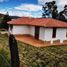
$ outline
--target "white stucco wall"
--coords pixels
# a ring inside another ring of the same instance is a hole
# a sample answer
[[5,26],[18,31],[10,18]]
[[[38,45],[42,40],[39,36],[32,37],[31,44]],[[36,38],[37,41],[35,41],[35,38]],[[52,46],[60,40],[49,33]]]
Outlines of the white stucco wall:
[[59,39],[64,40],[66,37],[66,28],[57,28],[56,34],[56,38]]
[[[58,39],[62,41],[62,40],[66,40],[66,36],[67,30],[66,28],[57,28],[56,33],[56,38],[52,38],[53,28],[48,28],[40,27],[39,35],[39,39],[45,41],[49,41],[58,40]],[[10,31],[12,33],[17,35],[18,34],[22,34],[20,35],[25,34],[29,34],[35,36],[35,26],[26,26],[18,25],[14,25],[13,28],[12,32]],[[10,29],[9,28],[9,30],[10,30]]]
[[29,30],[30,30],[29,34],[33,36],[35,36],[35,27],[33,26],[29,26]]
[[29,34],[33,36],[34,36],[35,27],[33,26],[27,26],[17,25],[13,25],[12,34],[16,35],[21,34],[21,35],[24,34]]
[[29,34],[29,27],[27,26],[22,26],[18,25],[17,27],[17,25],[15,26],[14,24],[12,32],[14,33],[12,34]]
[[45,28],[45,39],[43,40],[50,41],[52,38],[52,33],[53,29],[51,28]]
[[11,33],[12,35],[12,29],[11,31],[9,26],[9,35]]
[[39,35],[39,39],[44,41],[45,37],[45,28],[44,27],[40,27]]
[[40,27],[40,30],[39,39],[45,41],[49,41],[60,40],[62,42],[64,40],[66,40],[66,35],[67,29],[65,28],[57,28],[56,31],[56,38],[52,38],[53,30],[53,28],[48,28]]
[[39,38],[40,40],[49,41],[52,39],[52,28],[48,28],[40,27],[40,31]]

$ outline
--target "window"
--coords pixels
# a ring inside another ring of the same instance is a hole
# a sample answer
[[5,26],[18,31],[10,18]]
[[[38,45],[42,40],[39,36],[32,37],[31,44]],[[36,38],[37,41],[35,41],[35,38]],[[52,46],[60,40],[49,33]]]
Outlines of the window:
[[56,28],[53,28],[53,31],[52,38],[55,38],[56,36]]

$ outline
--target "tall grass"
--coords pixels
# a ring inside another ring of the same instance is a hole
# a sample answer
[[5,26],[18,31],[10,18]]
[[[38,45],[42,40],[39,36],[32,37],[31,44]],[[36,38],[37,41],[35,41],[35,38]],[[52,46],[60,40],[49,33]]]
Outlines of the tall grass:
[[0,67],[10,67],[10,52],[8,42],[8,35],[6,34],[4,35],[0,34]]

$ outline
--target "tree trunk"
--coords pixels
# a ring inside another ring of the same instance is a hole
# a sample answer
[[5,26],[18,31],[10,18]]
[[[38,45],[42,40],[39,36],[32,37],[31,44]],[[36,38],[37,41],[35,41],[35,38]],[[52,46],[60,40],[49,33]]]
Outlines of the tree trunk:
[[17,42],[14,36],[11,34],[9,37],[9,44],[11,56],[11,67],[20,67],[20,64],[18,52]]

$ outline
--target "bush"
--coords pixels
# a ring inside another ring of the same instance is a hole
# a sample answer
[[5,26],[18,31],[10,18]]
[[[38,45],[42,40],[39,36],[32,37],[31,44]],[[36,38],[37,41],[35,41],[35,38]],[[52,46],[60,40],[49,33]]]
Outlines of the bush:
[[[18,44],[19,50],[19,55],[21,55],[20,60],[22,65],[24,63],[21,61],[24,61],[25,65],[28,67],[67,67],[67,50],[62,49],[62,46],[54,46],[48,47],[38,48],[31,46],[27,44],[27,45],[22,43],[18,43],[19,45]],[[65,47],[67,47],[66,45]],[[22,60],[21,59],[22,57]]]

